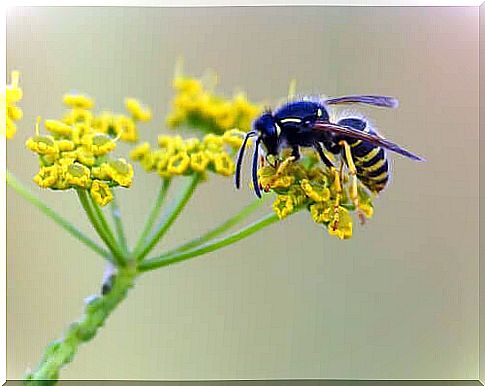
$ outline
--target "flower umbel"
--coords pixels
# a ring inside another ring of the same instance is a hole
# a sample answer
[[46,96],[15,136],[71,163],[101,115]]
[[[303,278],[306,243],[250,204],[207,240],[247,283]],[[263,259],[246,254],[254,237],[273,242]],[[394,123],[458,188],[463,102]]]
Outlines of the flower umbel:
[[249,101],[245,93],[237,92],[230,100],[214,93],[213,89],[217,83],[217,78],[214,74],[199,79],[177,74],[172,83],[175,95],[172,101],[172,110],[166,118],[166,122],[169,127],[174,128],[185,126],[208,132],[220,134],[235,128],[245,132],[249,130],[252,122],[262,110],[262,106]]
[[193,137],[185,139],[179,136],[174,136],[160,135],[158,139],[158,148],[152,149],[148,143],[143,143],[134,148],[129,155],[131,159],[139,162],[147,172],[157,172],[160,176],[165,178],[180,175],[190,175],[195,173],[199,173],[205,176],[207,172],[211,172],[225,176],[229,176],[233,174],[235,169],[233,158],[239,143],[236,137],[242,138],[244,133],[240,131],[232,130],[230,136],[231,140],[227,140],[229,136],[210,134],[205,135],[200,141],[198,138]]
[[[133,141],[137,139],[137,132],[135,118],[110,113],[105,111],[96,116],[90,109],[94,106],[94,100],[83,94],[66,94],[62,100],[71,109],[61,120],[49,119],[44,121],[45,128],[49,131],[51,135],[40,135],[40,120],[36,126],[36,135],[29,138],[26,142],[26,147],[39,155],[40,169],[33,181],[41,187],[56,190],[64,190],[74,188],[88,190],[95,201],[102,206],[108,204],[113,198],[112,187],[130,187],[133,179],[133,167],[122,158],[110,158],[111,153],[116,149],[116,140],[122,140]],[[148,120],[149,118],[138,101],[131,99],[129,105],[131,109],[139,108],[133,114],[137,120]],[[142,112],[146,115],[139,117]]]
[[[273,209],[280,219],[285,217],[292,213],[298,208],[307,208],[314,222],[318,224],[323,224],[327,229],[329,234],[342,239],[349,239],[352,235],[352,218],[349,211],[359,210],[359,215],[363,215],[369,219],[373,213],[372,200],[370,195],[362,184],[358,185],[359,199],[359,207],[355,208],[349,197],[346,187],[349,177],[342,171],[342,178],[336,170],[331,170],[317,162],[317,155],[307,151],[302,159],[296,162],[289,154],[283,154],[284,160],[277,168],[268,165],[262,166],[258,171],[259,181],[262,189],[267,193],[271,191],[277,195],[273,205]],[[340,190],[337,185],[343,183]]]

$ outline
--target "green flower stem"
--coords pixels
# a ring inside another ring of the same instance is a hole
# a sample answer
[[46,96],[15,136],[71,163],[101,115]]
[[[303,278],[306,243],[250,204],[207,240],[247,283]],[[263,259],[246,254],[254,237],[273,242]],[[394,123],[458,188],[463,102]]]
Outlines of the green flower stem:
[[144,246],[140,253],[135,255],[137,261],[141,261],[154,247],[162,238],[177,218],[193,194],[200,179],[200,175],[196,174],[192,176],[187,184],[177,196],[165,215],[162,217],[154,230],[150,239]]
[[247,237],[273,223],[279,220],[278,216],[275,214],[270,214],[240,230],[230,235],[189,250],[178,253],[169,253],[153,258],[147,260],[139,264],[138,270],[142,272],[151,270],[179,262],[204,254],[211,252],[236,242]]
[[77,321],[71,324],[63,337],[51,343],[46,349],[40,363],[35,371],[28,375],[25,381],[25,385],[33,386],[42,385],[42,386],[55,384],[61,369],[63,367],[72,361],[80,345],[93,339],[100,327],[102,327],[108,317],[113,311],[125,298],[129,289],[132,287],[136,276],[136,270],[131,265],[120,269],[114,278],[111,289],[105,294],[101,296],[92,296],[86,303],[83,316]]
[[172,180],[169,178],[164,178],[159,190],[157,198],[153,207],[146,222],[142,232],[136,245],[133,254],[136,256],[142,251],[143,245],[150,233],[160,212],[162,206],[164,202]]
[[11,173],[7,170],[6,175],[6,183],[22,197],[39,209],[39,210],[50,218],[69,233],[94,251],[108,260],[111,260],[111,253],[84,234],[74,225],[66,219],[61,216],[55,211],[44,203],[41,199],[32,193]]
[[117,265],[121,266],[125,265],[124,259],[116,245],[112,244],[109,238],[106,234],[94,211],[93,207],[91,206],[90,201],[87,194],[85,190],[77,189],[78,196],[81,203],[90,221],[98,234],[112,253],[114,257],[115,261]]
[[108,223],[105,216],[103,212],[99,206],[92,198],[90,194],[87,194],[87,198],[88,198],[96,216],[100,223],[105,234],[109,240],[111,245],[115,246],[118,251],[120,255],[124,256],[125,255],[120,248],[119,244],[117,242],[109,224]]
[[244,220],[250,215],[257,209],[261,206],[267,196],[262,196],[264,198],[255,200],[245,207],[239,212],[215,228],[209,231],[203,235],[183,244],[167,253],[168,254],[172,254],[184,251],[193,248],[209,241],[220,235]]
[[128,255],[129,251],[128,245],[123,225],[121,213],[115,193],[113,191],[113,200],[110,205],[111,214],[114,222],[117,236],[118,242],[125,256]]

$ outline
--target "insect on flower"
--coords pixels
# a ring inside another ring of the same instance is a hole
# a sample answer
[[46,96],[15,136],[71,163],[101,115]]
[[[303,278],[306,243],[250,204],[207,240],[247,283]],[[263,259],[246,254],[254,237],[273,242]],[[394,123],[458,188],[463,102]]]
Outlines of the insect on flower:
[[389,141],[380,135],[369,124],[365,119],[352,117],[343,118],[334,123],[329,120],[328,105],[358,103],[391,108],[397,107],[398,101],[394,98],[385,96],[363,95],[352,95],[317,101],[307,100],[298,100],[289,102],[281,106],[273,113],[268,109],[253,122],[253,129],[247,133],[239,150],[236,165],[235,182],[236,188],[240,187],[241,166],[247,141],[252,137],[256,137],[252,166],[252,177],[255,194],[261,198],[261,193],[257,174],[258,166],[259,148],[261,143],[266,151],[266,159],[270,164],[270,157],[275,159],[274,166],[276,167],[281,151],[289,147],[294,161],[300,159],[300,147],[309,147],[315,150],[324,164],[337,174],[335,166],[325,154],[324,149],[333,154],[341,157],[348,168],[351,176],[350,197],[358,207],[357,179],[372,192],[377,193],[384,189],[389,179],[390,172],[388,159],[385,150],[390,150],[416,161],[425,161],[422,158]]

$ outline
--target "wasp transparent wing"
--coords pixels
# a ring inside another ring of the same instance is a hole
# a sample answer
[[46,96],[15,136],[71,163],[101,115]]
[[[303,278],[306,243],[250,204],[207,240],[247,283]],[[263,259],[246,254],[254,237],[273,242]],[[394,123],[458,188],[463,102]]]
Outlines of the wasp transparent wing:
[[416,161],[425,161],[424,159],[412,153],[392,142],[378,135],[368,133],[351,128],[352,127],[343,126],[327,122],[317,122],[314,125],[312,129],[315,132],[324,132],[331,133],[364,141],[397,153]]
[[397,99],[392,97],[387,96],[371,95],[351,95],[349,96],[345,96],[326,99],[325,102],[327,104],[342,104],[359,103],[382,107],[395,108],[397,107],[399,103]]

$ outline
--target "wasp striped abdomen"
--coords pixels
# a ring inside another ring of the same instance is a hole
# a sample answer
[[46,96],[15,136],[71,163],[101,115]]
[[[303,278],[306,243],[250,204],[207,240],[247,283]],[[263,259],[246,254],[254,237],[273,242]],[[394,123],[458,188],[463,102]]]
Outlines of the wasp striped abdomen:
[[[387,155],[384,149],[373,144],[352,138],[343,138],[350,146],[352,157],[356,167],[357,175],[358,179],[370,190],[377,193],[383,190],[389,181],[390,170]],[[358,118],[347,118],[339,120],[338,125],[347,126],[357,130],[365,132],[369,134],[379,134],[365,121]]]

